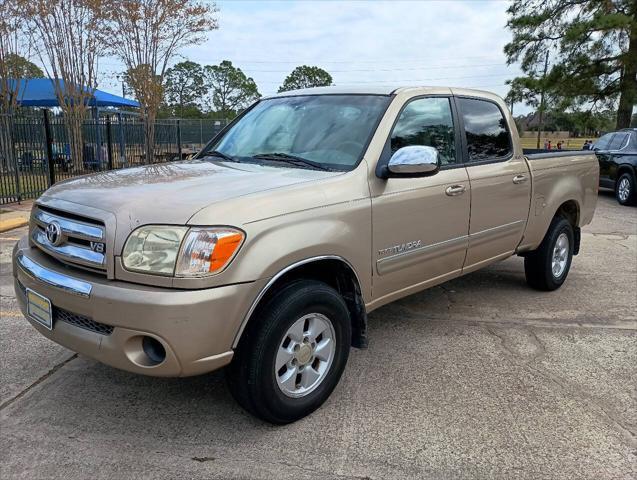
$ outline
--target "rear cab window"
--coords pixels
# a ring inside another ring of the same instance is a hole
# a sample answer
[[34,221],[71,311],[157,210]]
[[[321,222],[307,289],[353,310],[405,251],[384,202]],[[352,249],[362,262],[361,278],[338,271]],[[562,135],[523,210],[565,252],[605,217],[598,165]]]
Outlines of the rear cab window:
[[472,98],[458,97],[457,102],[463,123],[466,138],[469,162],[500,161],[508,159],[513,154],[513,149],[511,137],[506,120],[498,105],[490,101]]

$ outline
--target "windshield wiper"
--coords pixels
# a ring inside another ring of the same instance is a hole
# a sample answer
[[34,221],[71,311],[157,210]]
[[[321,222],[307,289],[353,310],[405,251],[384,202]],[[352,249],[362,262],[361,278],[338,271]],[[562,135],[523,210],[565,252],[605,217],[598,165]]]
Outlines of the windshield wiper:
[[210,157],[217,157],[227,161],[235,162],[240,163],[240,160],[217,150],[212,150],[214,151],[207,152],[203,154],[203,158]]
[[274,152],[272,153],[265,153],[253,155],[252,158],[264,160],[272,160],[295,165],[299,166],[300,165],[308,166],[315,169],[325,171],[332,171],[334,170],[321,164],[317,162],[293,155],[285,153],[279,152]]

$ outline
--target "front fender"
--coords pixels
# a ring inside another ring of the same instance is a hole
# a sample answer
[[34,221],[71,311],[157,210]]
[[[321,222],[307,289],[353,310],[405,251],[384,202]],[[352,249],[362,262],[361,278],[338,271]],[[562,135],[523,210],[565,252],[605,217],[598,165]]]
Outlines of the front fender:
[[371,293],[371,237],[362,233],[371,232],[370,199],[366,198],[342,204],[319,208],[252,223],[244,226],[249,240],[243,247],[239,258],[235,259],[236,273],[239,278],[259,279],[271,278],[291,265],[312,258],[326,256],[342,258],[351,266],[359,279],[362,295],[366,302],[370,301]]

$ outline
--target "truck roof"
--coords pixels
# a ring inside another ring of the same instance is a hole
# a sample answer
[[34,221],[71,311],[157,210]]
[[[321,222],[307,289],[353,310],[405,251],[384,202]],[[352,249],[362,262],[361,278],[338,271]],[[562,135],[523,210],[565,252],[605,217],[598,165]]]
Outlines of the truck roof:
[[365,86],[343,87],[339,86],[319,87],[310,88],[287,91],[265,97],[266,98],[285,96],[316,95],[339,94],[356,94],[379,95],[390,95],[409,90],[445,90],[456,93],[470,95],[489,96],[494,94],[485,91],[470,89],[433,86],[402,86],[398,85],[384,86]]

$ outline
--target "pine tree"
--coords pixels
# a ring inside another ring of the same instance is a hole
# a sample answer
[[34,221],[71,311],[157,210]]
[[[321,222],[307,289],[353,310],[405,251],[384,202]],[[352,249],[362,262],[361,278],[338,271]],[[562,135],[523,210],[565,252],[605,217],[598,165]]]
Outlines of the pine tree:
[[[504,48],[509,64],[520,61],[525,76],[515,80],[523,83],[532,91],[544,91],[549,97],[553,105],[561,109],[586,109],[594,112],[609,108],[617,109],[617,129],[630,126],[633,107],[637,102],[637,0],[514,0],[508,10],[509,19],[507,25],[513,34],[513,39]],[[546,52],[550,52],[551,66],[545,78],[542,74]]]

